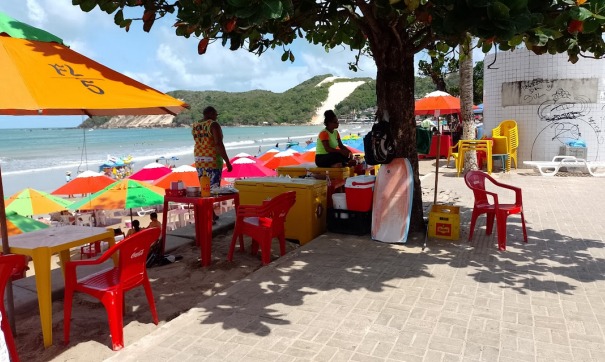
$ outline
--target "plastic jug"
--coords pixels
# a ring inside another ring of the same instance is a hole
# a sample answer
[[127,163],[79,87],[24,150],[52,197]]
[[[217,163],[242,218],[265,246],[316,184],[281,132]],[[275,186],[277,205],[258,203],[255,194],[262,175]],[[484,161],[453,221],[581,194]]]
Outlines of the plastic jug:
[[206,173],[205,170],[202,175],[199,179],[200,181],[201,193],[201,197],[209,197],[211,196],[210,187],[210,179]]

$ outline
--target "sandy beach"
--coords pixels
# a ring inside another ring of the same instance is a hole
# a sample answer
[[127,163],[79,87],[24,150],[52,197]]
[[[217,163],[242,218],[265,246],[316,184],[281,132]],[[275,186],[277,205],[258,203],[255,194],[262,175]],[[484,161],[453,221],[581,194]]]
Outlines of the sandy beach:
[[[212,266],[203,269],[199,262],[200,252],[193,240],[193,224],[181,229],[177,233],[190,242],[170,254],[182,256],[180,261],[164,266],[149,268],[148,270],[160,322],[158,326],[153,324],[143,288],[136,288],[126,294],[126,312],[124,318],[124,342],[128,345],[141,338],[205,300],[227,288],[261,267],[260,256],[253,256],[248,253],[236,252],[233,263],[226,260],[228,249],[232,236],[231,232],[213,237]],[[16,315],[17,333],[15,338],[20,359],[26,361],[101,361],[113,355],[105,309],[97,300],[77,292],[74,299],[71,328],[71,339],[68,345],[63,345],[63,300],[54,300],[53,305],[53,347],[43,348],[38,308]],[[278,246],[276,240],[272,250],[274,259],[278,257]],[[297,248],[297,244],[287,242],[287,252]],[[139,219],[144,226],[148,224],[148,216]],[[57,267],[58,257],[52,264]],[[80,258],[74,254],[75,259]]]

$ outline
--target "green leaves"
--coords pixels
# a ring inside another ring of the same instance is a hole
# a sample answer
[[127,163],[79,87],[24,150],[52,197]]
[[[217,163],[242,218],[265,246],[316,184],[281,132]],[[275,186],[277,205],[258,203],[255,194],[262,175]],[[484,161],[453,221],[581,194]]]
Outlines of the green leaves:
[[583,21],[587,19],[592,16],[592,12],[589,10],[585,8],[581,7],[574,7],[569,11],[569,15],[570,15],[572,19],[577,20]]
[[93,10],[94,9],[96,5],[96,1],[94,0],[81,0],[79,4],[81,9],[85,12],[89,12]]

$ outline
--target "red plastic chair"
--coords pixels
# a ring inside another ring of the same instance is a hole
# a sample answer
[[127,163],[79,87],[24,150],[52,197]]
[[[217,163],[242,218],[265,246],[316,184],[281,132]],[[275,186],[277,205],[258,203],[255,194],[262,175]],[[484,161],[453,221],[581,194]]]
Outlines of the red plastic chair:
[[265,265],[269,264],[271,259],[271,249],[272,239],[276,237],[279,239],[281,256],[285,255],[285,221],[287,214],[296,201],[296,191],[289,191],[276,196],[270,200],[264,201],[262,205],[239,205],[236,211],[236,221],[233,235],[227,259],[232,262],[236,242],[239,238],[240,246],[240,251],[244,251],[243,235],[249,235],[253,240],[251,250],[253,255],[256,255],[260,246],[262,257],[262,264]]
[[[472,214],[469,237],[469,242],[472,238],[476,221],[480,215],[485,214],[487,218],[486,235],[491,235],[494,221],[494,217],[496,218],[499,250],[506,250],[506,227],[507,217],[512,214],[520,214],[522,223],[524,242],[527,242],[527,234],[523,211],[522,198],[522,193],[520,188],[498,182],[488,175],[480,171],[470,171],[465,176],[465,181],[468,187],[473,191],[475,200]],[[515,192],[515,204],[503,204],[499,203],[498,193],[486,191],[485,180],[489,180],[494,185],[498,187],[511,190]],[[488,195],[493,198],[493,203],[489,202]]]
[[9,279],[14,278],[15,275],[22,275],[27,267],[27,257],[23,255],[10,254],[0,255],[0,311],[2,319],[0,326],[5,337],[5,340],[12,362],[18,362],[19,360],[12,332],[4,304],[4,296],[7,283]]
[[[70,323],[73,299],[73,295],[75,291],[86,293],[100,300],[107,310],[112,343],[112,347],[114,351],[122,349],[124,345],[123,336],[124,293],[138,286],[143,285],[151,311],[154,323],[158,325],[158,319],[150,283],[147,275],[146,260],[151,244],[159,239],[161,230],[157,228],[143,230],[113,246],[97,259],[70,261],[65,263],[64,335],[65,343],[69,343],[70,331]],[[87,265],[98,265],[110,259],[115,253],[119,253],[119,261],[117,266],[95,273],[81,279],[77,279],[76,267]]]

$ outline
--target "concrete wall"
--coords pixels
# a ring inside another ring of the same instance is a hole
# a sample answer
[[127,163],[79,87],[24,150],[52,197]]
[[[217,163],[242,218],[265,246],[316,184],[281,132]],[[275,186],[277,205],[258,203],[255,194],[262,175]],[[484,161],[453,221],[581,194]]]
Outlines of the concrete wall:
[[575,64],[568,62],[566,54],[554,55],[535,55],[525,49],[519,49],[512,52],[501,52],[487,55],[484,60],[484,127],[486,135],[491,136],[491,129],[499,124],[502,120],[513,119],[518,122],[520,145],[518,152],[520,168],[524,160],[550,160],[559,153],[560,149],[567,141],[581,139],[587,143],[587,160],[605,160],[605,136],[603,132],[605,125],[605,60],[587,59],[582,58]]

